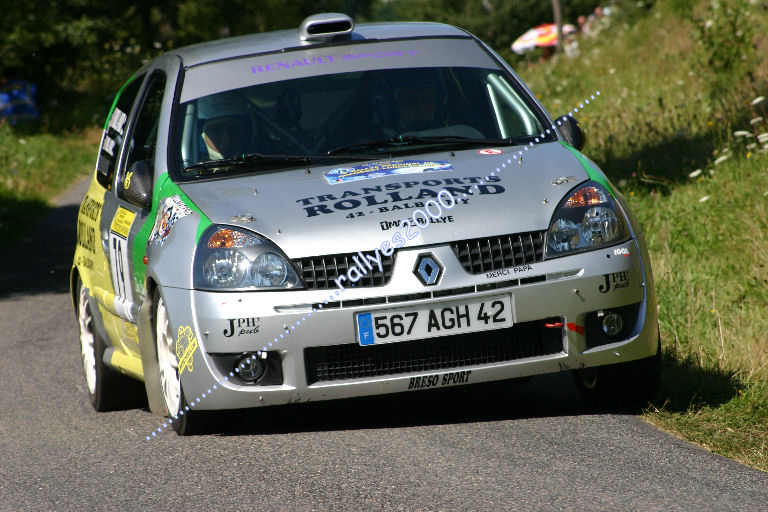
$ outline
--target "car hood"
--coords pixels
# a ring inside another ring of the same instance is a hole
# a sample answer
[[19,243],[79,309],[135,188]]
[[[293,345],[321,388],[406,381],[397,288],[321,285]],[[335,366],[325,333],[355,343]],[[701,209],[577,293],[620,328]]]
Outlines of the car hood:
[[405,236],[405,227],[398,227],[397,222],[409,216],[442,189],[446,189],[459,199],[452,209],[443,208],[438,218],[423,229],[413,228],[410,234],[419,233],[408,245],[427,245],[481,237],[544,230],[548,228],[554,210],[564,195],[577,184],[590,177],[570,151],[557,142],[533,146],[518,156],[519,148],[504,147],[502,154],[494,154],[497,150],[472,150],[404,156],[396,159],[277,171],[245,176],[182,184],[181,188],[213,223],[237,226],[256,232],[272,240],[291,258],[371,250],[392,237],[398,229]]

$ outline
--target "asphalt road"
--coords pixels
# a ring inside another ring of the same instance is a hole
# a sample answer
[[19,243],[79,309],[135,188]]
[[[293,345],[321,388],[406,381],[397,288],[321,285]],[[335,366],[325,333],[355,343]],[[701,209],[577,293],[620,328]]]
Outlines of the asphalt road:
[[253,413],[221,415],[211,427],[217,433],[183,438],[167,430],[148,442],[144,438],[162,422],[145,409],[96,414],[89,405],[80,363],[76,325],[67,291],[67,276],[73,250],[77,204],[85,192],[81,182],[18,248],[0,258],[0,510],[371,510],[768,510],[768,475],[715,455],[657,430],[634,415],[590,414],[583,409],[567,374],[535,378],[523,384],[464,388],[340,402],[295,405]]

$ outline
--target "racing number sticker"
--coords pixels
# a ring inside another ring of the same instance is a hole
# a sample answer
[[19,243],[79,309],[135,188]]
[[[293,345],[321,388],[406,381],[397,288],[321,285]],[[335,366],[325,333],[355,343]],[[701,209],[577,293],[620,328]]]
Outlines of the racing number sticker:
[[127,244],[127,240],[131,227],[136,215],[135,213],[120,206],[111,224],[109,239],[109,246],[112,276],[115,292],[118,297],[127,298],[132,296],[131,282],[128,272],[129,258]]

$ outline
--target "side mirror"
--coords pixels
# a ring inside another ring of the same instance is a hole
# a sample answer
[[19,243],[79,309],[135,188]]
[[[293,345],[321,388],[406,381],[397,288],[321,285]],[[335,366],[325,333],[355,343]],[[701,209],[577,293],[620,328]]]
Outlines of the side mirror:
[[152,174],[150,169],[145,162],[140,160],[134,163],[130,166],[123,179],[118,184],[118,195],[122,197],[129,202],[144,209],[151,207],[152,194]]
[[580,150],[584,147],[586,140],[585,136],[577,120],[570,116],[566,115],[556,119],[563,122],[558,126],[566,142],[578,150]]

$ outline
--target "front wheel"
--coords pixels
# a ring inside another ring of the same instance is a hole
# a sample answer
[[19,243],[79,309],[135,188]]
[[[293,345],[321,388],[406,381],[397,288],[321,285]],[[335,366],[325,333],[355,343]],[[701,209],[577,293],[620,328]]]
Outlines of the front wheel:
[[624,363],[574,370],[573,376],[578,390],[584,402],[591,408],[612,410],[621,409],[634,409],[644,407],[654,398],[659,388],[661,373],[661,350],[659,342],[656,354],[650,357]]
[[173,428],[179,435],[187,435],[192,433],[198,421],[194,412],[190,411],[185,400],[178,369],[178,359],[176,353],[176,339],[171,331],[167,308],[161,294],[156,289],[154,298],[155,310],[155,326],[154,330],[157,359],[161,387],[166,416],[170,417]]
[[95,321],[89,300],[88,290],[78,276],[77,283],[77,310],[81,357],[88,391],[91,404],[96,411],[108,411],[124,409],[142,405],[144,397],[143,388],[139,382],[125,376],[109,367],[104,361],[105,343],[95,328]]

